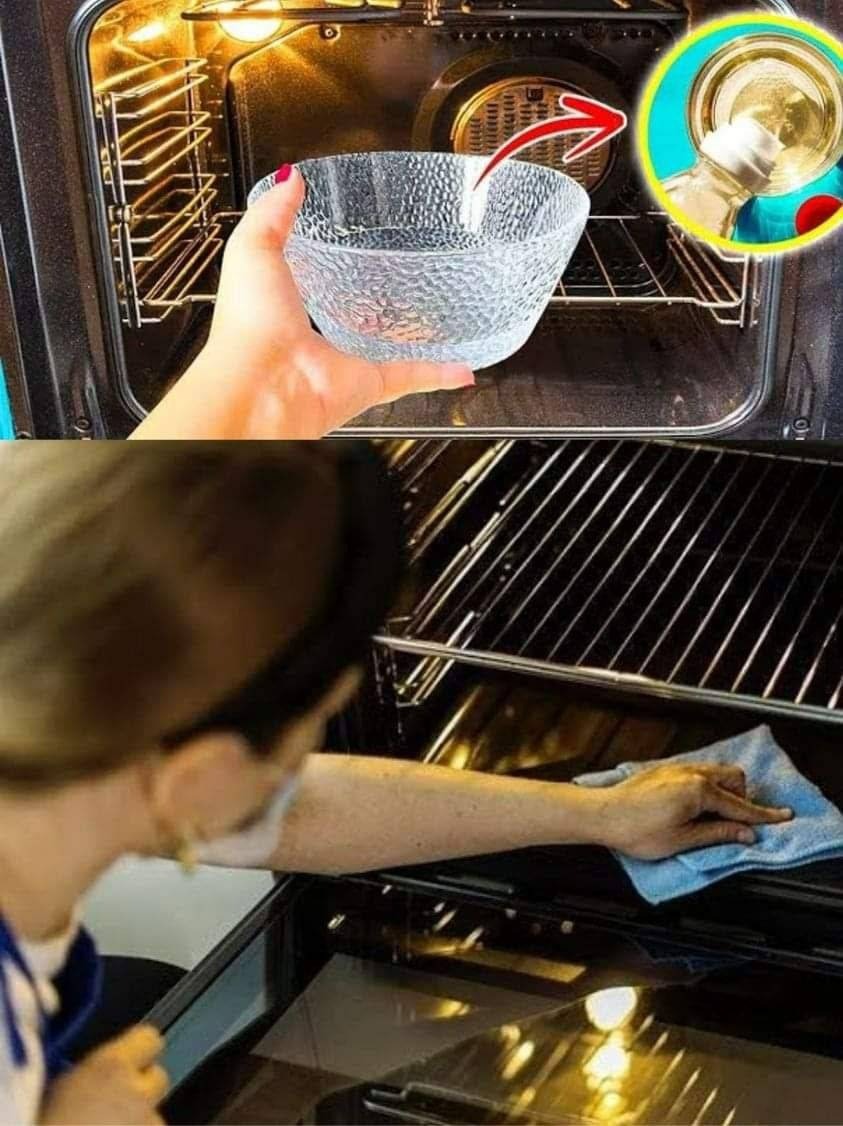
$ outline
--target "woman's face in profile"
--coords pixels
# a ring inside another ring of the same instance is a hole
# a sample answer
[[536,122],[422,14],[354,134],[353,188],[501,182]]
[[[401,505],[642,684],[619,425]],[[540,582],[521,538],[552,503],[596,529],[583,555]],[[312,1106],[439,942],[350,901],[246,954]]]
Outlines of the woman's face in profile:
[[349,702],[359,683],[360,671],[355,667],[343,673],[312,709],[286,726],[268,753],[257,754],[244,739],[236,737],[236,732],[212,731],[195,736],[173,751],[155,760],[156,782],[152,785],[153,820],[177,840],[186,825],[190,827],[191,836],[201,841],[212,842],[248,827],[261,819],[279,798],[294,782],[309,754],[322,749],[329,720]]

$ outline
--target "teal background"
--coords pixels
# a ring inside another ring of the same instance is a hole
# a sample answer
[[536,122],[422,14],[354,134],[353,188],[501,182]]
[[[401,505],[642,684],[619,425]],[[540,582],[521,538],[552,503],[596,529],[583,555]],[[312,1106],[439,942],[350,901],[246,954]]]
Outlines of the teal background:
[[10,403],[5,376],[5,371],[1,360],[0,363],[0,440],[9,440],[14,439],[15,433]]
[[[714,32],[695,44],[669,69],[654,98],[649,124],[650,153],[657,176],[662,180],[688,169],[697,162],[698,155],[692,141],[687,121],[686,107],[694,79],[709,57],[721,47],[739,36],[756,32],[784,32],[811,43],[833,61],[843,71],[840,58],[825,44],[808,34],[795,29],[774,28],[767,24],[749,19],[744,23]],[[787,240],[796,237],[795,218],[801,204],[813,195],[830,194],[843,198],[843,162],[826,175],[798,191],[784,196],[753,199],[745,206],[741,214],[736,235],[736,240],[751,243],[767,243]]]

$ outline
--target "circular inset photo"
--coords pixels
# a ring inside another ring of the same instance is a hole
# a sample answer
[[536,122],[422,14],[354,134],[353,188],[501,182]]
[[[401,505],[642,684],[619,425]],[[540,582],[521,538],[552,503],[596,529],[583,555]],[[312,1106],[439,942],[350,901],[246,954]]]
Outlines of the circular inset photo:
[[708,23],[678,43],[650,77],[638,112],[637,135],[639,162],[657,202],[678,225],[699,239],[730,251],[768,255],[796,249],[823,238],[843,224],[843,45],[825,31],[804,21],[782,16],[745,13]]

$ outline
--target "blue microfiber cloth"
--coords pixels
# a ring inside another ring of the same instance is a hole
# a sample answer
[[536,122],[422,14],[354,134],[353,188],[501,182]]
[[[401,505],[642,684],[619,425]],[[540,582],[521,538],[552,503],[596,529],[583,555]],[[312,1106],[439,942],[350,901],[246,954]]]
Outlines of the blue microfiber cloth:
[[671,762],[687,764],[697,762],[740,766],[746,774],[748,797],[762,805],[793,809],[794,819],[781,824],[753,826],[757,841],[750,845],[731,843],[697,850],[659,861],[644,861],[615,853],[640,895],[654,904],[696,892],[719,880],[747,870],[789,868],[816,861],[843,857],[843,814],[795,768],[787,755],[776,743],[769,728],[764,726],[698,751],[652,762],[623,764],[612,770],[582,776],[574,780],[582,786],[601,787],[612,786],[643,770]]

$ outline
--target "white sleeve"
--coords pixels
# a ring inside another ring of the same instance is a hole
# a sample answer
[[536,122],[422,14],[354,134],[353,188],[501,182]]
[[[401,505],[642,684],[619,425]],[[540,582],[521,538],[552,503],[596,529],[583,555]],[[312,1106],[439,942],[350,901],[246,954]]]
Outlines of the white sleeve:
[[26,1050],[27,1062],[24,1066],[16,1066],[13,1060],[5,1020],[0,1018],[0,1126],[32,1126],[37,1123],[45,1084],[45,1068],[39,1033],[40,1018],[37,999],[31,985],[15,966],[5,962],[0,965],[0,973],[4,973],[10,1000]]

